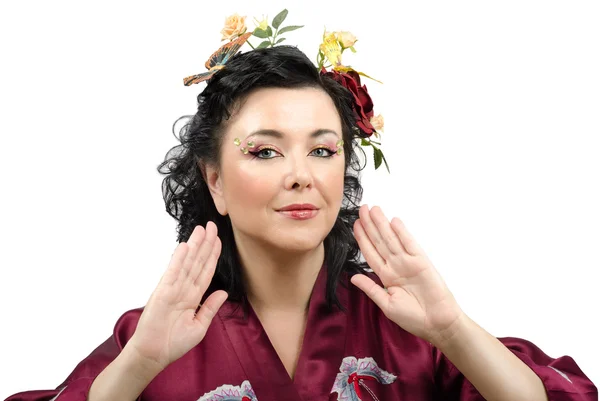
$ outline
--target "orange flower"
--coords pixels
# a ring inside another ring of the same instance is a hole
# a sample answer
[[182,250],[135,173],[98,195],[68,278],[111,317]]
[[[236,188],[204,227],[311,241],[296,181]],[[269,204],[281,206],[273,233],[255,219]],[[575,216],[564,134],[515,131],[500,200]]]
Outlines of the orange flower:
[[380,114],[378,114],[378,115],[371,118],[370,121],[374,129],[378,131],[383,131],[384,125],[384,119],[382,115]]
[[345,31],[339,31],[335,33],[338,41],[342,47],[343,49],[350,48],[356,43],[357,39],[351,32]]
[[236,38],[240,35],[246,32],[247,28],[245,22],[246,16],[241,16],[237,14],[237,13],[226,18],[224,28],[221,30],[222,38],[221,40],[232,40]]

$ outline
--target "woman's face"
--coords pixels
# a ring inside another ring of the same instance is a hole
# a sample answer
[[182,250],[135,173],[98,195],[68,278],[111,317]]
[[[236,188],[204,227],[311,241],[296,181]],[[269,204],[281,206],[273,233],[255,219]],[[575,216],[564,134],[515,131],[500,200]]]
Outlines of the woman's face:
[[[288,89],[284,88],[269,88],[258,90],[250,94],[226,124],[222,146],[220,172],[207,167],[207,178],[215,204],[221,214],[229,214],[237,242],[247,240],[291,251],[302,251],[316,248],[327,235],[333,226],[341,206],[343,195],[345,166],[343,153],[337,154],[339,142],[342,138],[341,120],[333,102],[327,93],[317,88]],[[314,210],[284,211],[280,209],[294,205],[313,205]]]

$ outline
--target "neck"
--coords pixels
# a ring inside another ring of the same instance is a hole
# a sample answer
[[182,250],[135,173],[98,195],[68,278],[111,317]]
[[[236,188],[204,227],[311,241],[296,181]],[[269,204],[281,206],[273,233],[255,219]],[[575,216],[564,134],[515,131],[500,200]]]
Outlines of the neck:
[[260,243],[248,237],[236,235],[236,242],[240,258],[247,296],[250,303],[256,312],[291,312],[304,313],[307,309],[313,288],[324,261],[324,247],[322,241],[315,249],[301,252],[292,252],[288,250],[276,248],[271,245]]

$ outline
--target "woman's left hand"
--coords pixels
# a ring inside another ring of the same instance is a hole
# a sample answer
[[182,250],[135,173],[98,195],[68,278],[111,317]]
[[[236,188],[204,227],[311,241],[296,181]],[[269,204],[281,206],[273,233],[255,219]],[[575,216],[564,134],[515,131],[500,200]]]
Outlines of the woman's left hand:
[[384,285],[385,289],[365,275],[359,274],[352,277],[351,281],[371,298],[381,309],[388,318],[407,331],[436,345],[451,337],[454,331],[464,314],[451,293],[427,256],[400,219],[394,218],[389,222],[378,205],[369,210],[368,205],[362,205],[359,210],[359,218],[354,225],[354,233],[365,260]]

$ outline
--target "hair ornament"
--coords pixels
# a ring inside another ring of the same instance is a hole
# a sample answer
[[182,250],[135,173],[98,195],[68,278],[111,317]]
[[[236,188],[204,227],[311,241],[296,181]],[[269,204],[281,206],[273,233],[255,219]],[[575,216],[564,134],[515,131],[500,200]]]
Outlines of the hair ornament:
[[[375,145],[382,145],[371,137],[379,138],[384,126],[383,115],[374,115],[373,102],[365,85],[361,83],[361,76],[371,79],[377,82],[381,82],[360,71],[342,63],[343,52],[348,49],[356,53],[355,44],[358,40],[351,32],[345,31],[329,32],[325,30],[317,55],[317,68],[320,74],[334,80],[346,88],[352,95],[353,99],[352,106],[356,121],[354,129],[354,136],[360,140],[360,146],[372,146],[375,169],[379,168],[383,162],[389,173],[389,167],[381,149]],[[221,31],[222,41],[229,40],[213,53],[204,65],[208,71],[184,78],[184,85],[188,86],[208,80],[219,70],[225,68],[228,61],[232,59],[246,42],[253,49],[259,49],[276,46],[286,40],[282,34],[302,28],[304,25],[290,25],[281,27],[288,14],[288,10],[284,9],[275,16],[270,25],[266,16],[259,20],[254,18],[255,28],[249,33],[246,23],[246,17],[234,14],[226,18],[224,27]],[[249,41],[251,36],[264,40],[254,47]],[[343,149],[343,141],[336,143],[338,155]],[[240,149],[245,155],[252,146],[248,145]],[[237,137],[234,141],[236,146],[240,146],[241,141]]]

